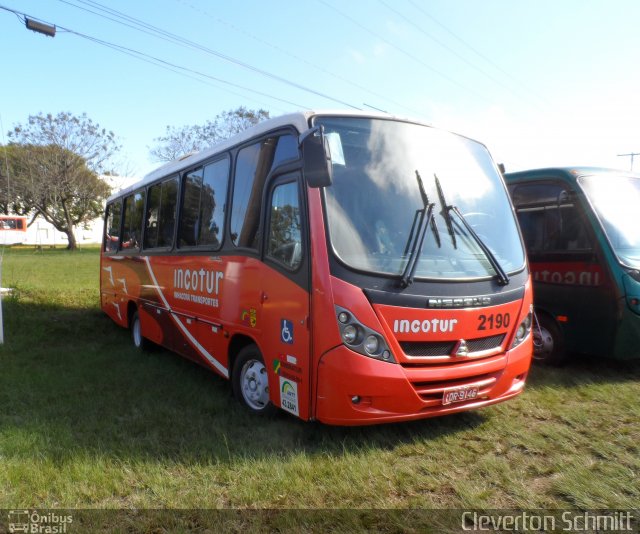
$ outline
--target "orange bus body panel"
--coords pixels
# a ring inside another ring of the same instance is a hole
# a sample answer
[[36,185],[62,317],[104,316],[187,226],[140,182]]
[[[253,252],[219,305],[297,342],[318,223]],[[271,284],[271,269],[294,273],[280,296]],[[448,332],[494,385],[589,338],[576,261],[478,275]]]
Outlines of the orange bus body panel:
[[[128,327],[132,306],[139,311],[144,337],[213,370],[226,378],[230,378],[229,346],[235,336],[242,336],[260,347],[269,375],[269,384],[273,403],[280,406],[280,376],[298,384],[297,406],[291,408],[301,418],[309,420],[311,408],[307,385],[310,381],[309,294],[261,261],[245,256],[155,256],[103,255],[101,271],[101,296],[103,309],[119,326]],[[282,342],[281,323],[284,319],[292,326],[288,342]]]
[[[370,328],[383,332],[398,363],[392,364],[361,356],[339,343],[322,355],[319,364],[316,418],[326,423],[337,425],[370,424],[426,418],[487,406],[510,398],[522,392],[531,362],[533,348],[531,335],[522,343],[510,351],[515,329],[529,312],[532,301],[531,279],[526,283],[524,297],[502,305],[481,308],[436,310],[377,305],[371,306],[361,289],[332,277],[333,298],[336,304],[349,310]],[[442,341],[455,341],[462,339],[482,343],[486,340],[497,340],[491,348],[474,356],[409,357],[402,348],[403,343],[427,344]],[[478,397],[467,401],[443,406],[444,389],[477,385],[479,389]],[[509,323],[501,328],[489,328],[486,317],[509,316]],[[399,332],[400,321],[408,321],[409,331]],[[482,331],[477,330],[481,324],[485,327]],[[355,396],[359,398],[357,403],[352,402]]]

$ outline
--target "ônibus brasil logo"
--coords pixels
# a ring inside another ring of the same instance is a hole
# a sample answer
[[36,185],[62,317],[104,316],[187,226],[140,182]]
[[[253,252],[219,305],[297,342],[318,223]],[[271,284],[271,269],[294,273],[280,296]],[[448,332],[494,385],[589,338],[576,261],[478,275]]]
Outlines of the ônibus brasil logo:
[[39,512],[35,510],[10,510],[8,513],[8,529],[10,533],[41,534],[64,534],[68,532],[67,528],[73,521],[72,515],[67,515],[57,512]]

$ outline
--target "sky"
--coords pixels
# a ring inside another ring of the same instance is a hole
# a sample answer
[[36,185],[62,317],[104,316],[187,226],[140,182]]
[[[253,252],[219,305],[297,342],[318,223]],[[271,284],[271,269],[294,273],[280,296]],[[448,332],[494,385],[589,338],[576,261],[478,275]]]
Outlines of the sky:
[[[420,120],[477,139],[510,171],[549,166],[582,165],[630,169],[631,158],[618,155],[640,151],[640,101],[638,97],[640,1],[634,0],[274,0],[268,2],[252,0],[0,0],[0,6],[57,26],[55,38],[27,30],[20,16],[0,8],[1,79],[0,88],[0,143],[7,143],[7,132],[36,113],[83,113],[117,135],[122,148],[115,166],[121,173],[140,178],[161,164],[152,160],[149,151],[168,126],[199,125],[225,111],[242,107],[268,110],[272,117],[301,109],[375,109]],[[640,155],[633,166],[640,171]]]

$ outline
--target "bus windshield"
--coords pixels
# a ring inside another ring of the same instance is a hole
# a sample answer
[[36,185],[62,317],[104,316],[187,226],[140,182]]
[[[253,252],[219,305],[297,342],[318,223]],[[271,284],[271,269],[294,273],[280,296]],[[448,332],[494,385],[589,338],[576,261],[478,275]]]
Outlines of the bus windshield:
[[594,208],[602,226],[620,262],[640,270],[640,225],[638,219],[638,207],[640,203],[640,177],[610,174],[606,176],[585,176],[578,179],[579,183]]
[[[410,268],[417,279],[470,279],[496,276],[497,271],[512,272],[523,268],[525,256],[507,193],[488,151],[479,143],[451,133],[416,124],[382,119],[321,117],[314,123],[322,125],[330,145],[333,170],[333,184],[324,190],[330,239],[335,255],[347,266],[362,271],[403,277],[410,260],[416,264]],[[411,246],[421,226],[424,233],[424,243]]]

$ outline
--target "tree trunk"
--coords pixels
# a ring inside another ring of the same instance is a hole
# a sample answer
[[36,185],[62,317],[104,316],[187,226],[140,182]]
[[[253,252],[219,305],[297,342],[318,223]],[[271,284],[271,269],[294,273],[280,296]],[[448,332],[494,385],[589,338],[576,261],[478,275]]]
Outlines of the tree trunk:
[[67,250],[76,250],[77,248],[77,244],[75,236],[72,228],[71,230],[67,230],[64,232],[67,236],[68,240]]

